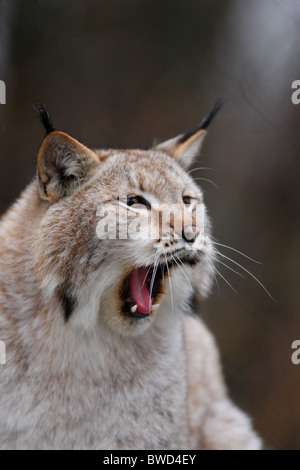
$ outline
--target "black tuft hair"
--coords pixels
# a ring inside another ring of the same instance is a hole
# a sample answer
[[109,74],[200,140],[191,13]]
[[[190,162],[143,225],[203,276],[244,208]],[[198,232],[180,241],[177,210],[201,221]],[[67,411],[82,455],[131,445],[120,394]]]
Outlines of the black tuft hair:
[[211,122],[222,107],[224,103],[224,99],[223,98],[219,98],[215,103],[214,105],[208,114],[202,120],[200,124],[195,130],[185,133],[181,138],[179,142],[182,143],[189,139],[192,136],[197,132],[201,130],[206,130]]
[[222,107],[224,103],[224,99],[223,98],[219,98],[215,103],[211,110],[210,111],[207,116],[204,117],[200,124],[198,129],[207,129],[207,128],[216,115]]
[[68,322],[73,312],[73,311],[77,304],[77,300],[72,291],[67,283],[64,283],[58,287],[56,291],[58,297],[61,302],[63,309],[64,324]]
[[46,131],[46,135],[47,135],[56,130],[53,125],[51,118],[45,104],[44,104],[40,102],[35,108],[36,111],[38,116]]

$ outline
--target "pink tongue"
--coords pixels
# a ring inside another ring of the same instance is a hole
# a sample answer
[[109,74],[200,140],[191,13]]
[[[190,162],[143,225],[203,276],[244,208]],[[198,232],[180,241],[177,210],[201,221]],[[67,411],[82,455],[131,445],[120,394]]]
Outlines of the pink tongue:
[[150,297],[148,289],[146,280],[148,269],[144,267],[142,267],[131,272],[129,276],[129,284],[132,295],[136,303],[138,312],[143,314],[147,314],[151,311],[152,305],[152,300]]

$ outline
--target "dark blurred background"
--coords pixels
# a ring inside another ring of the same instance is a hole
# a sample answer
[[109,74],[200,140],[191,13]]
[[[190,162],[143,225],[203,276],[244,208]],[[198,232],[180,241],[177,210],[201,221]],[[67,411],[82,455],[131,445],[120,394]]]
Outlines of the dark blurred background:
[[163,0],[104,0],[100,1],[86,0],[0,0],[0,79],[5,81],[7,89],[6,105],[0,105],[0,212],[4,212],[34,175],[36,155],[44,134],[32,106],[41,100],[49,106],[56,127],[69,133],[91,147],[148,147],[156,139],[165,139],[194,128],[219,96],[225,96],[226,104],[212,125],[201,156],[195,166],[206,166],[214,169],[194,171],[193,176],[212,180],[220,189],[205,181],[200,181],[205,191],[207,204],[214,223],[214,235],[220,242],[242,251],[264,264],[258,265],[221,246],[222,253],[240,263],[260,280],[275,298],[275,303],[252,277],[224,258],[220,259],[245,275],[245,280],[222,265],[217,268],[238,293],[233,292],[221,277],[205,307],[204,317],[217,339],[231,396],[253,419],[268,448],[300,450],[300,367],[291,363],[292,341],[300,339],[299,244],[299,183],[300,107],[291,103],[292,82],[300,78],[300,5],[298,0]]

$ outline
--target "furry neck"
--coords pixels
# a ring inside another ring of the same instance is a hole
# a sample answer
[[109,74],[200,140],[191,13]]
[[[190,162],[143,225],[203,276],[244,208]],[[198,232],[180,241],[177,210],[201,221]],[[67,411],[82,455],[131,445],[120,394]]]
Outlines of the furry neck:
[[[0,327],[1,333],[7,341],[8,359],[11,350],[17,356],[12,360],[20,360],[24,363],[31,362],[38,368],[56,371],[67,371],[72,367],[77,368],[80,363],[87,369],[97,367],[107,370],[107,360],[111,365],[111,374],[117,373],[119,366],[114,365],[126,362],[128,367],[139,358],[143,361],[158,362],[175,348],[174,336],[178,335],[181,329],[185,299],[177,298],[182,278],[174,279],[173,298],[168,291],[163,299],[160,314],[154,323],[142,334],[135,336],[123,336],[115,332],[99,317],[92,329],[85,329],[80,322],[76,322],[76,318],[85,318],[93,307],[87,303],[77,310],[73,320],[66,324],[64,323],[61,304],[55,295],[46,298],[37,276],[33,260],[33,244],[45,206],[39,198],[36,182],[32,182],[23,193],[20,198],[2,218],[0,224],[0,241],[3,248],[0,255],[0,308],[4,319],[2,328],[0,316]],[[14,344],[22,344],[28,358],[22,357],[22,353],[14,348]],[[115,356],[115,361],[111,361],[111,353]]]

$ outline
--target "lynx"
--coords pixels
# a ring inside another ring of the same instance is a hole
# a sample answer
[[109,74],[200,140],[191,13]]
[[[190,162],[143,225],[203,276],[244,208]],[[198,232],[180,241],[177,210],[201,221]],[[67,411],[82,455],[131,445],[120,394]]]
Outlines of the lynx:
[[[37,111],[47,133],[38,154],[36,176],[12,207],[2,216],[0,224],[0,336],[6,346],[6,364],[0,366],[0,449],[260,449],[260,440],[252,428],[250,419],[229,400],[222,376],[218,351],[213,337],[197,314],[198,305],[209,293],[213,271],[214,251],[202,192],[186,170],[197,156],[208,126],[219,107],[218,103],[196,129],[145,150],[90,149],[65,133],[55,129],[44,105],[39,105]],[[150,223],[159,224],[156,238],[98,237],[99,208],[108,205],[121,208],[119,217],[139,215],[142,226],[155,204],[176,205],[183,210],[162,224],[159,217]],[[199,226],[194,213],[197,203],[204,207],[203,226]]]

